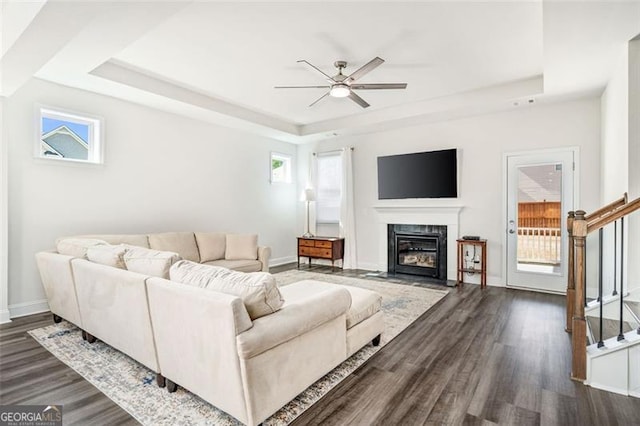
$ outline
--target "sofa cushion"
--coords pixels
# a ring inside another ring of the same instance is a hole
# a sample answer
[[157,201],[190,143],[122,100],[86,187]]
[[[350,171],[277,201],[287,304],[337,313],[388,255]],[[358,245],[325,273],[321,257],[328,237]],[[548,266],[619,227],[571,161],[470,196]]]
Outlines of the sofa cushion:
[[184,260],[174,263],[170,270],[170,280],[240,297],[243,301],[251,319],[253,320],[277,311],[283,305],[284,301],[276,284],[275,278],[271,274],[263,272],[244,273],[230,270],[226,268],[200,264]]
[[196,262],[200,262],[200,258],[194,234],[193,232],[172,232],[168,233],[151,234],[148,236],[149,242],[149,247],[154,250],[167,251],[178,253],[182,258]]
[[223,259],[225,258],[226,236],[224,233],[207,233],[197,232],[195,235],[200,257],[200,262],[203,263],[215,260]]
[[216,266],[234,270],[242,272],[257,272],[261,271],[262,267],[262,263],[257,260],[230,260],[221,259],[202,263],[205,265]]
[[81,235],[76,238],[87,238],[103,240],[109,244],[115,245],[124,244],[149,248],[148,236],[145,234],[93,234],[89,235]]
[[381,310],[382,302],[382,297],[377,293],[373,291],[356,287],[337,284],[333,284],[312,280],[305,280],[295,283],[299,285],[286,285],[281,288],[281,293],[286,297],[287,303],[306,297],[311,293],[323,291],[328,287],[341,287],[349,291],[351,298],[351,305],[346,314],[346,328],[349,329],[372,316],[377,312]]
[[121,269],[126,269],[124,258],[125,253],[130,249],[125,245],[98,245],[87,248],[87,256],[88,260],[97,263]]
[[57,252],[60,254],[82,258],[86,259],[88,247],[91,247],[101,245],[108,245],[105,241],[97,239],[83,238],[75,238],[65,238],[59,239],[56,243]]
[[175,263],[180,260],[180,256],[176,253],[172,252],[155,250],[132,246],[127,246],[128,250],[124,256],[125,263],[128,270],[149,276],[153,276],[168,279],[171,266]]
[[352,303],[347,313],[346,324],[347,329],[349,329],[372,316],[381,309],[382,303],[382,298],[380,294],[369,290],[351,286],[345,286],[351,294]]
[[258,236],[254,234],[226,234],[226,243],[225,260],[239,260],[246,259],[257,260],[257,248]]

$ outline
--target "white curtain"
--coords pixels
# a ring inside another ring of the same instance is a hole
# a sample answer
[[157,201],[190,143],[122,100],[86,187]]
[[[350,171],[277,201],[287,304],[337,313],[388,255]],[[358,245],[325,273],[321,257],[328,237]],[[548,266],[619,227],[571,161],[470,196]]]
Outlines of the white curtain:
[[353,150],[349,147],[342,149],[341,159],[342,157],[342,183],[340,215],[340,236],[345,238],[344,257],[343,267],[346,269],[353,269],[357,268],[356,248],[356,239],[354,201],[353,168]]
[[[308,177],[307,182],[308,182],[306,188],[310,188],[314,190],[316,196],[317,198],[317,157],[315,153],[310,153]],[[309,214],[309,232],[314,235],[317,235],[316,210],[316,201],[310,202],[308,216]],[[304,219],[307,220],[306,214]]]

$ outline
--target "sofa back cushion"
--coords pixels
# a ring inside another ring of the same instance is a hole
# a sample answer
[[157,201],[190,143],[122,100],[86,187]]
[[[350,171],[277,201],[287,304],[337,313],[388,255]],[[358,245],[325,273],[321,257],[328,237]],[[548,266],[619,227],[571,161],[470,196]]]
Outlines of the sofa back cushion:
[[225,258],[226,236],[224,233],[211,233],[196,232],[195,235],[200,257],[200,263],[223,259]]
[[194,234],[193,232],[172,232],[166,233],[151,234],[148,236],[150,249],[165,251],[169,251],[177,253],[184,259],[190,260],[196,262],[200,262],[200,257]]
[[184,260],[174,263],[170,270],[170,280],[240,297],[244,303],[251,320],[273,313],[280,309],[284,302],[276,283],[275,279],[270,273],[261,272],[244,273],[230,270],[225,268],[199,264]]
[[146,234],[94,234],[90,235],[86,235],[78,236],[78,238],[87,238],[103,240],[109,244],[116,245],[123,244],[149,248],[148,238]]
[[56,249],[59,254],[61,254],[81,258],[87,258],[87,250],[91,247],[101,245],[107,245],[107,242],[99,239],[83,238],[70,237],[68,238],[61,238],[56,241]]
[[258,236],[254,234],[226,234],[226,243],[225,260],[244,260],[248,259],[253,260],[257,259],[257,248]]
[[124,256],[125,265],[128,270],[149,276],[153,276],[168,279],[171,266],[175,263],[180,260],[180,256],[173,252],[161,251],[132,246],[127,246],[128,249]]
[[126,266],[124,256],[129,249],[128,246],[120,244],[121,245],[98,245],[87,248],[87,259],[92,262],[114,267],[121,269],[126,269]]

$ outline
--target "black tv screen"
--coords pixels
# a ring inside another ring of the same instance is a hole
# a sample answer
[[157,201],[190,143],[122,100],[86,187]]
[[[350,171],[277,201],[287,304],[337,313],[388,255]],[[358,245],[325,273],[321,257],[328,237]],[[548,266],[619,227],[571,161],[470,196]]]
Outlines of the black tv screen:
[[378,157],[378,191],[379,199],[433,198],[457,198],[457,149],[448,149],[446,150]]

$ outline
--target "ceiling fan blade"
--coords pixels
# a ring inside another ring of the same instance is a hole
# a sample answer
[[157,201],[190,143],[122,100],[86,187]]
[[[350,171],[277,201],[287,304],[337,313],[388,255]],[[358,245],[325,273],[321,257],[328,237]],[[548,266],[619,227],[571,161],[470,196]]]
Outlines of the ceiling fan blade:
[[345,81],[350,82],[354,81],[357,79],[362,77],[380,65],[385,62],[382,58],[377,57],[372,60],[366,64],[361,67],[350,75]]
[[288,89],[307,88],[321,88],[328,89],[332,86],[327,85],[325,86],[274,86],[274,88],[279,89]]
[[370,106],[366,101],[359,96],[353,92],[351,92],[348,97],[363,108],[366,108]]
[[352,84],[350,87],[355,90],[368,90],[391,89],[406,89],[408,83],[380,83],[376,84]]
[[332,83],[336,81],[330,76],[314,65],[309,62],[305,60],[299,60],[296,62],[301,63],[299,62],[305,63],[320,73],[328,80]]
[[309,107],[311,107],[317,103],[321,100],[328,96],[331,93],[329,92],[326,93],[322,96],[309,105]]

